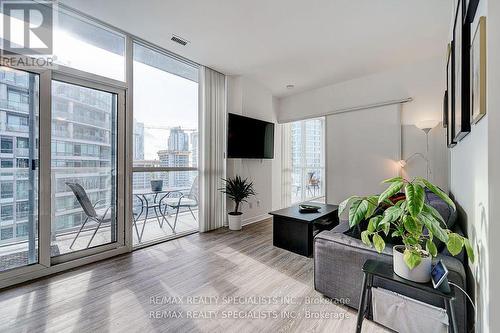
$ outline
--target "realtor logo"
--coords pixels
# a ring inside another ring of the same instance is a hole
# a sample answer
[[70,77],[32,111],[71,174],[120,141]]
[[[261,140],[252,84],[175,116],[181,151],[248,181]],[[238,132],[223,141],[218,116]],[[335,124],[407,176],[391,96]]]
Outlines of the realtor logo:
[[29,1],[0,0],[3,17],[3,42],[2,53],[9,55],[15,54],[22,55],[48,55],[52,54],[53,48],[53,5],[51,1],[41,1],[37,2]]

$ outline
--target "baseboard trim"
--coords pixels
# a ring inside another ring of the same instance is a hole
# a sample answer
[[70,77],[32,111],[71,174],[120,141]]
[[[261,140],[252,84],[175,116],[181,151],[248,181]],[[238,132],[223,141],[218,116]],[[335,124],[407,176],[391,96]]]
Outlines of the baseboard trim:
[[266,220],[272,217],[272,215],[265,213],[267,214],[262,214],[242,221],[242,226],[244,226],[259,222]]

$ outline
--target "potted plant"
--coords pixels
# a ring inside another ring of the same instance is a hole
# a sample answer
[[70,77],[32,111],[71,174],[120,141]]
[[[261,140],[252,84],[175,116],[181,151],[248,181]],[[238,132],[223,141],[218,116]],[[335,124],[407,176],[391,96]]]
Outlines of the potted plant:
[[251,196],[256,194],[253,188],[253,182],[249,182],[247,179],[243,179],[238,175],[233,178],[223,179],[225,183],[225,187],[220,189],[221,192],[226,194],[228,198],[234,201],[234,211],[228,213],[229,229],[232,230],[241,230],[241,218],[242,212],[239,211],[240,205],[243,202],[247,202],[247,198]]
[[158,178],[160,177],[155,175],[153,172],[151,178],[150,182],[151,186],[151,191],[155,192],[159,192],[162,191],[163,185],[163,180]]
[[[361,234],[361,240],[368,246],[374,246],[377,252],[381,253],[386,245],[382,235],[401,238],[403,245],[394,245],[393,250],[393,260],[394,272],[403,278],[422,283],[430,281],[430,277],[432,258],[437,256],[437,248],[433,240],[434,236],[445,244],[448,250],[454,256],[460,253],[464,246],[470,260],[474,262],[474,251],[468,239],[447,229],[443,218],[435,208],[425,203],[425,188],[431,191],[453,208],[456,209],[454,202],[442,191],[436,186],[425,179],[419,178],[409,181],[400,177],[395,177],[382,182],[389,184],[388,188],[381,194],[377,196],[352,196],[341,203],[338,210],[339,216],[349,207],[349,227],[360,226],[360,221],[369,221]],[[405,197],[395,202],[388,200],[393,196],[404,190]]]

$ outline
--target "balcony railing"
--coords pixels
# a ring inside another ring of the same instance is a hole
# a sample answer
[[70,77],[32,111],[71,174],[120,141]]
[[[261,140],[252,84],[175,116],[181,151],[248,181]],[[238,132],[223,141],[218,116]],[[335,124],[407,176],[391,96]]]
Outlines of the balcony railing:
[[20,111],[29,112],[30,103],[24,103],[15,101],[7,100],[3,99],[5,100],[0,100],[0,108],[2,108],[15,111]]
[[6,126],[6,130],[8,131],[17,132],[29,133],[29,126],[25,125],[15,124],[8,124],[7,122]]

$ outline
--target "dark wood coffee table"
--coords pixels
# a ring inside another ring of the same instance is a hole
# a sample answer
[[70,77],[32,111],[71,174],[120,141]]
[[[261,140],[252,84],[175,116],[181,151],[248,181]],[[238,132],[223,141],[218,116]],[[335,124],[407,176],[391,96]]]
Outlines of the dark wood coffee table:
[[300,213],[297,205],[268,213],[273,215],[273,245],[290,251],[302,255],[310,257],[313,253],[313,238],[316,230],[329,230],[338,225],[338,206],[334,205],[315,203],[305,203],[310,205],[321,206],[320,210],[315,213]]

